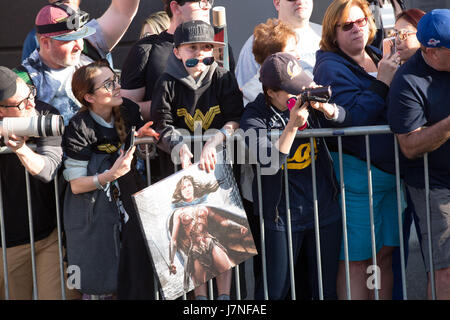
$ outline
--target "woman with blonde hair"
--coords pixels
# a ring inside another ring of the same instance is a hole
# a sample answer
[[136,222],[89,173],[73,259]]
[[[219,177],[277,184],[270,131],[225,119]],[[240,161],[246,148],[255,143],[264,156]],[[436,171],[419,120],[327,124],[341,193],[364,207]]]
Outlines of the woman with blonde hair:
[[[350,126],[363,126],[386,125],[387,104],[386,100],[392,78],[399,65],[398,53],[383,57],[378,49],[370,45],[376,33],[376,26],[366,0],[334,0],[327,9],[323,19],[321,49],[317,53],[314,71],[314,81],[321,85],[330,85],[332,89],[331,101],[343,107],[350,116],[351,121]],[[365,136],[354,136],[342,138],[344,175],[346,189],[345,193],[351,299],[370,299],[374,291],[367,286],[368,280],[367,270],[374,265],[371,238],[371,230]],[[393,139],[392,135],[371,135],[369,139],[373,193],[373,210],[376,246],[376,264],[381,285],[377,286],[381,299],[392,299],[392,252],[399,244],[397,207]],[[346,300],[346,274],[344,261],[345,255],[343,242],[341,248],[340,261],[337,284],[338,298]],[[335,170],[339,180],[339,162],[336,139],[328,139],[334,162]],[[331,122],[325,120],[324,126],[336,126]]]
[[170,19],[168,15],[165,11],[157,11],[159,12],[152,13],[144,22],[141,28],[140,35],[140,39],[144,38],[144,37],[156,34],[159,34],[164,31],[168,29],[170,24]]

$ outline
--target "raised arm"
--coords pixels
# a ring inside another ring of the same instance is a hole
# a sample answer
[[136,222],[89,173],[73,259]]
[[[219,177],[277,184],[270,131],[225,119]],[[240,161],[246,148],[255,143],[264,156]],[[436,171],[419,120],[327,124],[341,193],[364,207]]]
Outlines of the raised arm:
[[103,15],[99,18],[97,20],[100,25],[104,35],[106,43],[110,51],[114,48],[123,36],[127,30],[137,12],[140,0],[112,0],[110,5]]

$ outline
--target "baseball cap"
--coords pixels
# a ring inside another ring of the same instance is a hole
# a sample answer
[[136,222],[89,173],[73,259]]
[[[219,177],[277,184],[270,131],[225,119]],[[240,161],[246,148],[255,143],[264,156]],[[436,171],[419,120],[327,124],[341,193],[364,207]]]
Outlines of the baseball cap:
[[298,95],[303,89],[303,87],[308,87],[313,81],[302,68],[296,58],[289,53],[279,52],[268,56],[263,63],[260,70],[260,80],[263,85],[268,88],[278,88],[291,94]]
[[97,31],[93,28],[85,25],[89,18],[87,13],[80,10],[75,10],[66,5],[57,3],[57,4],[46,5],[38,13],[35,20],[36,29],[38,34],[49,37],[56,40],[67,41],[77,40],[92,35]]
[[422,45],[433,48],[438,47],[445,47],[450,49],[450,9],[436,9],[429,12],[422,17],[419,21],[417,28],[417,38]]
[[0,66],[0,101],[2,101],[8,99],[13,96],[16,92],[17,87],[16,84],[17,78],[18,76],[13,71],[6,67],[2,66]]
[[177,27],[174,33],[174,42],[175,48],[182,44],[199,43],[209,43],[215,46],[224,46],[226,43],[214,41],[214,29],[211,25],[206,22],[199,20],[192,20],[181,24]]

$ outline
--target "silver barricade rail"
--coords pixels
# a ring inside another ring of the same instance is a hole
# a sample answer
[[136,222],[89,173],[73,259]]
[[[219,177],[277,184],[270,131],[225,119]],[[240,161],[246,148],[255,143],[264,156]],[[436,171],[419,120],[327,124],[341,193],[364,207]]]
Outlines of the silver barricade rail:
[[[319,137],[336,137],[338,142],[341,200],[343,237],[347,300],[351,298],[347,230],[346,224],[346,211],[345,182],[343,169],[342,148],[342,136],[366,136],[367,167],[371,228],[372,258],[376,264],[376,248],[374,232],[373,213],[373,198],[371,182],[369,135],[380,134],[392,134],[388,125],[384,126],[368,126],[364,127],[308,129],[297,133],[296,138],[310,138],[311,154],[315,153],[313,139]],[[406,272],[404,252],[402,220],[400,167],[397,141],[393,135],[395,143],[395,160],[399,230],[401,261],[402,286],[404,299],[407,299],[406,280]],[[266,259],[264,226],[262,202],[261,169],[260,165],[256,163],[256,177],[258,193],[261,253],[262,265],[262,275],[264,299],[268,300],[268,293]],[[315,169],[315,158],[313,155],[311,167],[313,175],[314,226],[316,237],[316,249],[319,291],[319,298],[323,299],[322,271],[320,257],[320,242],[316,180]],[[5,298],[9,300],[8,271],[6,249],[5,228],[1,185],[0,184],[0,224],[5,290]],[[57,177],[55,177],[55,190],[57,215],[58,242],[60,253],[61,285],[64,289],[63,251],[61,237],[62,231],[61,229]],[[29,212],[30,233],[33,275],[33,298],[37,300],[36,269],[34,261],[34,254],[33,223],[31,215],[31,198],[27,189]],[[294,265],[292,254],[292,240],[290,218],[288,216],[289,242],[289,262],[291,282],[291,298],[296,300]],[[427,211],[427,230],[431,233],[431,222],[429,205],[429,187],[427,154],[424,154],[426,207]],[[431,237],[429,237],[428,245],[430,249],[429,252],[432,299],[436,299],[435,290]],[[201,136],[194,136],[184,137],[185,141],[199,142],[204,141],[215,135],[211,133]],[[150,159],[148,148],[146,148],[147,184],[151,185]],[[236,287],[236,298],[241,299],[238,265],[235,269]],[[155,144],[155,140],[151,138],[137,138],[134,144]],[[242,136],[234,134],[231,139],[235,139],[244,145]],[[209,281],[209,298],[213,299],[212,281]],[[282,133],[269,133],[271,139],[277,139]],[[12,152],[3,146],[0,150],[0,155]],[[287,166],[285,162],[284,169],[285,180],[287,183]],[[155,298],[159,299],[158,290],[155,285]],[[378,299],[378,285],[375,289],[375,299]],[[65,290],[62,290],[62,299],[65,299]],[[289,201],[287,197],[286,204],[289,212]],[[284,193],[289,197],[289,191]],[[174,165],[175,171],[178,165]],[[29,189],[29,181],[26,188]],[[288,183],[284,184],[288,189]]]

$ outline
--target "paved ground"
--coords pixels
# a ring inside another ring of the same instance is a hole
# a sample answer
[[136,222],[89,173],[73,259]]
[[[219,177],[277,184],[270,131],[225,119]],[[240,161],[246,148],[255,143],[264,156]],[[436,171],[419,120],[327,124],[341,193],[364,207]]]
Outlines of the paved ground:
[[407,280],[406,284],[407,288],[407,296],[408,300],[421,300],[426,299],[427,295],[427,281],[424,264],[423,263],[415,228],[413,223],[411,230],[411,235],[409,243],[409,257],[408,264],[406,270],[406,276]]
[[[423,263],[419,245],[415,228],[413,223],[411,230],[411,234],[409,244],[409,257],[406,272],[406,277],[407,279],[406,284],[407,296],[408,300],[425,300],[427,296],[427,282],[424,265]],[[254,284],[254,280],[249,276],[247,276],[247,286],[248,292],[253,292]],[[252,263],[250,259],[245,264],[246,275],[252,275]],[[253,295],[252,293],[246,300],[253,300]]]

